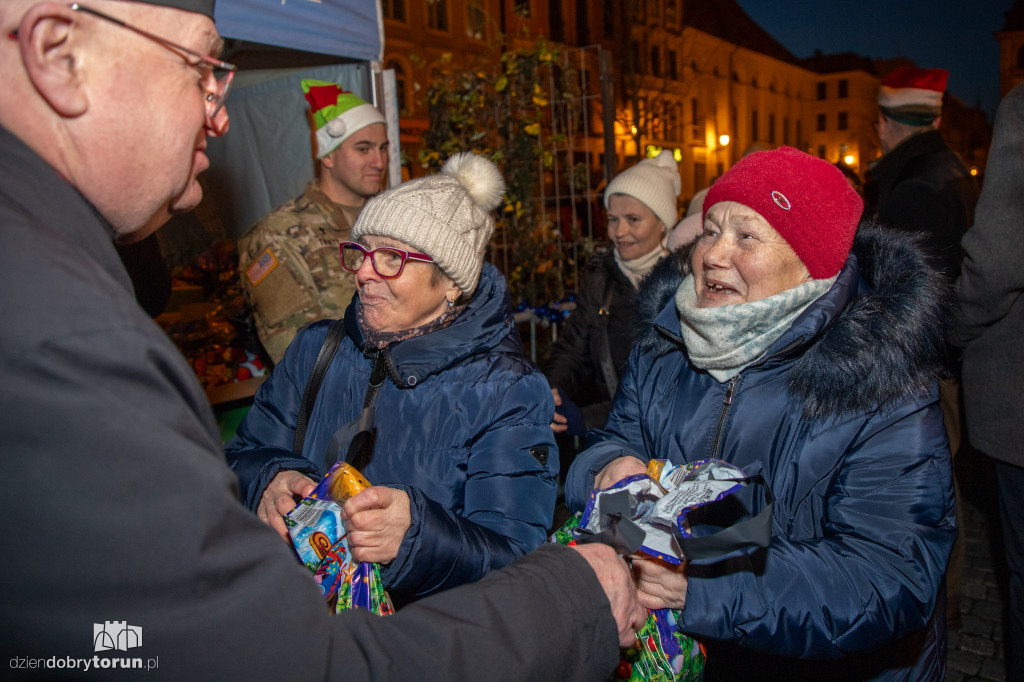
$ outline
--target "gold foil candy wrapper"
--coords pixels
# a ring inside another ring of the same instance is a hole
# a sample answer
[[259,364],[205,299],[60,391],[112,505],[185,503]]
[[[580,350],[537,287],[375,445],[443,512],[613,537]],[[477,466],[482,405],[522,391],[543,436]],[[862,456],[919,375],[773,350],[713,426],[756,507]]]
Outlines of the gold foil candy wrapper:
[[328,494],[335,502],[343,502],[358,493],[362,490],[371,486],[369,482],[357,469],[342,461],[331,473],[327,485]]

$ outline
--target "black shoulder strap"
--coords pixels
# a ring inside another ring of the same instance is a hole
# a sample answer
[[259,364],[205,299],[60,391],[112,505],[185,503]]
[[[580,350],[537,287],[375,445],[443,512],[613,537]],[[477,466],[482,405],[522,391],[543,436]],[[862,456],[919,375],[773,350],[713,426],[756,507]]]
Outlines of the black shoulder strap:
[[293,453],[301,456],[309,417],[316,402],[319,390],[325,374],[333,359],[342,340],[345,336],[344,319],[337,319],[331,325],[316,359],[305,388],[296,424],[293,446]]
[[599,318],[601,322],[601,342],[599,363],[610,398],[614,398],[617,389],[618,379],[611,355],[610,342],[608,332],[608,327],[611,305],[614,293],[615,283],[614,278],[610,274],[606,282],[602,306],[599,310]]

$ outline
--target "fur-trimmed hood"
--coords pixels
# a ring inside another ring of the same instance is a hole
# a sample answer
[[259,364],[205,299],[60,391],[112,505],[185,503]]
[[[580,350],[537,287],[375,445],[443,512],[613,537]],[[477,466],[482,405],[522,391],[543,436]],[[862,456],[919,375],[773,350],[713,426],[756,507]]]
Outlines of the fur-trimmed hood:
[[[762,364],[797,355],[789,380],[790,388],[803,399],[805,416],[816,418],[870,410],[932,387],[942,373],[943,351],[950,318],[952,290],[932,264],[920,238],[865,222],[859,228],[851,254],[833,286],[798,317],[792,326],[770,347],[765,359],[743,371],[753,371]],[[637,341],[638,349],[659,354],[683,349],[673,297],[687,270],[693,242],[666,259],[643,281],[638,298],[641,323]]]

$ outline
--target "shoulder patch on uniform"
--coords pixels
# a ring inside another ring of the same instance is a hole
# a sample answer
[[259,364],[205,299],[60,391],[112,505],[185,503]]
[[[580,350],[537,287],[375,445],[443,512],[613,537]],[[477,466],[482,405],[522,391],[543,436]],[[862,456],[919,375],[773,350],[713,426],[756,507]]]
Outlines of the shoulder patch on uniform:
[[246,275],[253,286],[258,285],[278,264],[277,260],[268,248],[252,263],[246,271]]

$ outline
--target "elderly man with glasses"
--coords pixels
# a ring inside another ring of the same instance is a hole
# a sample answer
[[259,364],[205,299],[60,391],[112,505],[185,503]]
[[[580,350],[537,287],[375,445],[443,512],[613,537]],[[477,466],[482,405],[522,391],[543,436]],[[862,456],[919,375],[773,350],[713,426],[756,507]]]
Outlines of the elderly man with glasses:
[[[480,583],[430,599],[385,619],[352,614],[331,618],[310,577],[282,541],[238,502],[236,477],[225,465],[214,420],[201,386],[171,342],[135,303],[128,278],[113,245],[143,239],[176,213],[194,208],[202,195],[196,176],[207,168],[206,140],[228,130],[225,98],[233,66],[216,58],[221,43],[213,23],[213,0],[90,1],[88,6],[31,0],[6,0],[0,4],[0,70],[5,76],[0,108],[0,317],[0,437],[6,466],[0,512],[6,521],[0,599],[4,662],[51,677],[73,670],[139,666],[175,679],[252,679],[470,677],[600,676],[617,663],[617,648],[643,619],[625,566],[610,548],[546,548]],[[96,637],[112,629],[133,639]]]

